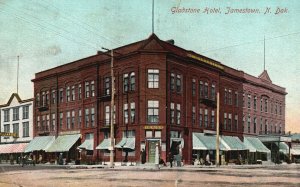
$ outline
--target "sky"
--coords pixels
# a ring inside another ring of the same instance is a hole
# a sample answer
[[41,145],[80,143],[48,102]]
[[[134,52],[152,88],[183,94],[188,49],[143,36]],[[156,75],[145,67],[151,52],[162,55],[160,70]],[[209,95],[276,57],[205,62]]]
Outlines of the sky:
[[[176,45],[219,61],[228,66],[244,71],[249,74],[257,76],[263,71],[265,56],[266,68],[273,83],[285,87],[288,94],[286,98],[286,131],[300,132],[300,85],[299,63],[300,59],[300,0],[294,0],[161,0],[154,0],[154,32],[162,40],[174,39]],[[152,0],[17,0],[0,0],[0,104],[7,103],[12,93],[17,92],[17,67],[19,55],[19,94],[22,99],[33,98],[33,85],[31,81],[34,77],[35,73],[96,54],[102,47],[109,48],[114,48],[145,39],[152,33]],[[229,9],[257,9],[256,13],[227,13]],[[183,8],[196,10],[196,12],[182,12]],[[281,10],[279,14],[275,14],[278,8]],[[264,54],[264,37],[265,39],[265,55]]]

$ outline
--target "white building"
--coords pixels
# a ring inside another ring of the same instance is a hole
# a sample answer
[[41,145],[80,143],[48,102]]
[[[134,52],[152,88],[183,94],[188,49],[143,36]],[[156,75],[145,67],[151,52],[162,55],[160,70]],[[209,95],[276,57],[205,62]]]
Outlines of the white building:
[[7,104],[0,105],[0,113],[1,111],[0,120],[0,127],[1,125],[0,134],[0,154],[20,153],[24,152],[24,150],[27,145],[33,138],[33,99],[22,100],[17,93],[13,93],[10,98]]

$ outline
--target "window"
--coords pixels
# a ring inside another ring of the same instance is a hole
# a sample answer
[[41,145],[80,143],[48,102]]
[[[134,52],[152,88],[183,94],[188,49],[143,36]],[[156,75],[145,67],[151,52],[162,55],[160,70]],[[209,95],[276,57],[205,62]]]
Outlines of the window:
[[256,133],[257,119],[255,116],[253,119],[254,123],[253,126],[254,124],[253,128],[254,127],[253,131],[255,132],[253,133]]
[[68,103],[70,100],[70,87],[69,85],[66,89],[66,99]]
[[215,126],[215,112],[213,109],[211,112],[211,128],[214,128]]
[[62,129],[63,125],[63,112],[60,112],[59,115],[59,128]]
[[247,104],[249,110],[251,107],[251,96],[252,95],[248,94],[248,103],[247,101],[248,105]]
[[152,130],[147,130],[145,131],[145,135],[147,138],[151,138],[152,136]]
[[228,92],[228,104],[231,105],[232,105],[232,90],[229,89]]
[[130,137],[128,138],[133,137],[134,139],[135,135],[135,131],[133,130],[129,130],[127,131],[123,131],[123,137]]
[[10,131],[10,124],[4,124],[4,132],[5,132],[9,133]]
[[78,128],[81,128],[82,126],[82,111],[80,108],[78,111]]
[[235,92],[235,105],[237,108],[239,103],[238,100],[239,100],[238,96],[238,92]]
[[262,134],[263,130],[263,120],[264,119],[260,118],[260,134]]
[[177,120],[175,121],[177,121],[177,125],[180,125],[181,121],[181,108],[180,104],[177,104],[176,109]]
[[258,97],[254,96],[253,107],[255,111],[257,108],[257,98]]
[[245,94],[243,92],[243,107],[245,107]]
[[14,124],[13,125],[13,133],[17,134],[16,135],[16,137],[19,137],[19,125],[20,124],[16,123]]
[[204,96],[204,86],[202,81],[200,81],[199,84],[199,92],[200,98],[203,98]]
[[192,124],[195,125],[196,121],[196,108],[194,105],[192,108]]
[[268,101],[269,100],[265,99],[265,111],[267,114],[268,110]]
[[63,93],[63,89],[62,87],[59,91],[59,102],[62,103],[63,101],[64,96]]
[[212,84],[211,89],[211,100],[215,101],[216,97],[216,91],[215,84]]
[[29,122],[23,122],[23,137],[29,137]]
[[266,118],[265,120],[265,134],[269,133],[268,132],[268,122]]
[[148,69],[148,88],[159,88],[159,70],[157,69]]
[[135,89],[135,74],[133,71],[130,75],[130,91],[134,91]]
[[67,113],[67,129],[70,129],[71,127],[71,114],[69,110]]
[[78,86],[78,99],[80,100],[82,97],[82,87],[80,83]]
[[205,127],[208,127],[208,111],[206,108],[204,111],[204,123]]
[[170,137],[173,138],[180,138],[181,136],[179,132],[177,131],[170,131]]
[[55,113],[52,113],[51,116],[51,130],[54,131],[55,131],[56,121],[56,117]]
[[71,113],[71,129],[74,129],[75,125],[75,110],[72,110]]
[[47,91],[46,94],[46,100],[44,104],[44,106],[48,106],[49,104],[49,91]]
[[238,115],[235,115],[235,119],[234,126],[233,130],[237,130],[238,126]]
[[44,92],[42,92],[42,106],[45,106],[46,104],[46,93]]
[[200,108],[199,113],[199,126],[202,127],[203,125],[203,115],[202,108]]
[[91,127],[94,127],[95,125],[95,108],[91,108]]
[[260,109],[262,113],[263,110],[263,99],[261,97],[260,104]]
[[224,127],[224,130],[228,129],[227,128],[227,113],[224,113],[224,125],[223,123]]
[[36,94],[36,106],[40,106],[40,94],[38,94],[40,93]]
[[133,102],[131,103],[130,104],[130,111],[131,109],[130,114],[131,118],[130,121],[131,119],[131,124],[135,123],[135,103]]
[[89,117],[89,108],[86,108],[85,111],[85,126],[86,128],[89,127],[89,120],[90,122]]
[[147,119],[148,123],[158,123],[159,121],[159,101],[151,100],[149,100],[148,103],[148,107],[147,112],[148,110],[147,114],[148,112],[147,117],[148,115]]
[[90,96],[90,89],[89,82],[85,82],[85,98],[89,98]]
[[46,117],[47,116],[43,115],[42,116],[41,126],[43,131],[46,129]]
[[127,118],[129,118],[128,113],[128,105],[126,102],[124,105],[123,111],[124,109],[124,123],[127,124],[128,124],[129,119]]
[[4,115],[4,122],[9,122],[10,120],[10,110],[8,109],[4,110],[3,109]]
[[224,94],[224,104],[227,104],[227,98],[228,96],[227,89],[225,89]]
[[280,103],[279,110],[279,115],[282,115],[282,107]]
[[71,89],[71,101],[74,101],[75,99],[75,86],[72,86]]
[[110,106],[107,105],[105,108],[105,125],[108,125],[106,126],[110,125]]
[[170,105],[170,113],[171,117],[170,115],[171,120],[170,118],[171,122],[170,120],[171,124],[174,124],[175,122],[175,105],[176,104],[172,103]]
[[41,125],[40,124],[40,116],[37,116],[36,123],[37,123],[36,127],[38,131],[39,130]]
[[48,113],[46,116],[46,131],[49,131],[50,127],[50,116]]
[[171,74],[170,87],[171,91],[174,91],[175,89],[175,75],[176,74],[172,73]]
[[129,88],[129,77],[127,73],[123,75],[123,90],[125,93],[128,92]]
[[205,98],[208,98],[208,84],[209,83],[205,82],[204,87],[204,94]]
[[95,95],[95,81],[91,81],[91,85],[90,83],[91,89],[91,97],[94,97]]
[[161,138],[161,131],[159,130],[155,130],[154,133],[154,137],[157,138]]
[[195,96],[196,94],[196,80],[194,79],[192,79],[192,96]]
[[228,130],[230,130],[231,132],[232,126],[232,114],[229,113],[228,116]]
[[277,115],[278,108],[276,107],[278,107],[278,103],[276,101],[275,106],[275,114]]
[[110,132],[106,131],[104,133],[104,139],[106,139],[110,138]]
[[51,99],[51,103],[54,104],[56,103],[56,90],[52,90]]
[[251,118],[249,114],[248,117],[247,123],[248,127],[248,133],[250,133],[250,131],[251,125],[250,127],[251,123]]
[[182,87],[181,89],[182,82],[181,79],[181,75],[177,75],[176,84],[176,90],[177,92],[181,92]]
[[19,120],[19,107],[15,107],[17,108],[13,108],[13,121]]
[[104,94],[106,95],[110,95],[111,80],[111,78],[110,77],[106,77],[104,81],[104,89],[105,87]]

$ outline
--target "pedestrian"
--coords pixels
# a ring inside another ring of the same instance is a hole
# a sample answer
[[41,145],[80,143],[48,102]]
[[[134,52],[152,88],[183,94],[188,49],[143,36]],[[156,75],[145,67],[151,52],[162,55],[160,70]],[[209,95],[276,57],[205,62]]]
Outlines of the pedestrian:
[[10,160],[10,164],[13,165],[14,163],[13,155],[11,153],[9,158]]
[[38,163],[41,164],[42,163],[42,159],[43,159],[41,154],[39,154],[39,156]]
[[170,167],[171,169],[173,166],[174,157],[172,153],[172,152],[169,152],[168,157],[169,157]]
[[144,148],[143,148],[141,152],[141,161],[143,165],[146,161],[146,152]]
[[207,152],[205,165],[211,165],[210,158],[209,152],[208,154]]
[[63,153],[60,153],[58,159],[58,163],[59,165],[63,165]]

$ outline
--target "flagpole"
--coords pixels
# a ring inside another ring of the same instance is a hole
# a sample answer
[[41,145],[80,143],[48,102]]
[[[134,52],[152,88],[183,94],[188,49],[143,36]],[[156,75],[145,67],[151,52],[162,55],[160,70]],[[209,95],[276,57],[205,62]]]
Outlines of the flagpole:
[[17,66],[17,93],[18,95],[18,91],[19,77],[19,56],[17,56],[18,61]]

